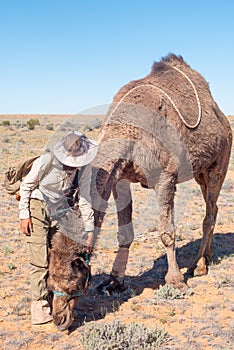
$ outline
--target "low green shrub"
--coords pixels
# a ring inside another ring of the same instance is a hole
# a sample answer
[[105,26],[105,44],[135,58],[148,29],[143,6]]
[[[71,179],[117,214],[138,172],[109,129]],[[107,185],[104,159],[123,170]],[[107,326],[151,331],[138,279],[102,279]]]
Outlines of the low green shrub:
[[8,120],[3,120],[2,122],[2,126],[10,126],[10,121]]
[[10,246],[6,245],[7,246],[4,246],[2,250],[3,250],[4,254],[4,255],[8,255],[8,254],[13,252],[12,248]]
[[26,122],[26,126],[27,126],[29,130],[34,130],[36,125],[40,125],[40,123],[38,119],[31,119]]
[[192,295],[192,293],[193,293],[191,288],[189,288],[186,290],[182,290],[178,289],[171,285],[167,284],[163,286],[161,285],[160,285],[158,290],[156,291],[154,299],[152,300],[153,304],[157,304],[158,301],[162,299],[172,300],[177,299],[183,299],[187,296]]
[[161,349],[162,344],[166,343],[169,339],[168,335],[164,330],[158,329],[156,325],[152,329],[148,329],[144,324],[139,324],[134,322],[130,324],[125,324],[119,321],[115,321],[108,323],[101,323],[85,326],[85,330],[81,336],[81,341],[82,345],[84,345],[86,349],[99,350],[121,350],[125,349],[132,350],[146,350]]
[[16,267],[12,262],[9,262],[7,265],[7,266],[9,270],[13,270],[17,268]]

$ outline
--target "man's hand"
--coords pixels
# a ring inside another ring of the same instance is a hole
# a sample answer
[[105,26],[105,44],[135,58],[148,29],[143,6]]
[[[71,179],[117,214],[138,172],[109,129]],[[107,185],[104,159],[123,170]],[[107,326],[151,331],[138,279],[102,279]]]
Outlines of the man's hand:
[[90,254],[92,250],[93,246],[94,239],[94,235],[93,231],[89,231],[88,233],[87,231],[87,237],[86,244],[87,252]]
[[22,231],[26,236],[30,236],[32,231],[33,231],[33,227],[32,222],[30,218],[26,219],[21,219],[20,222],[20,228]]

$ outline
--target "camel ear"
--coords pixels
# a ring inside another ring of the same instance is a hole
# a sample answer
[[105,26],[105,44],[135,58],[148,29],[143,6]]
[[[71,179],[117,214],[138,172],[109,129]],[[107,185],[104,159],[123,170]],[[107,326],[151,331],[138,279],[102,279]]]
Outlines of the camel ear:
[[71,264],[73,270],[74,269],[78,269],[80,270],[84,268],[85,267],[83,262],[79,257],[75,259],[74,259]]

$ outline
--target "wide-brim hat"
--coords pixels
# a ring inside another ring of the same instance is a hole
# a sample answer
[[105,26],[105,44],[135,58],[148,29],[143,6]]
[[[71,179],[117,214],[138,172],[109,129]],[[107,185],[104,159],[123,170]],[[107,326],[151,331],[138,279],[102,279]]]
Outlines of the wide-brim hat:
[[56,158],[63,164],[70,167],[80,167],[89,164],[95,157],[97,153],[98,145],[96,141],[88,139],[85,135],[80,132],[76,131],[71,131],[65,135],[61,141],[54,146],[53,151]]

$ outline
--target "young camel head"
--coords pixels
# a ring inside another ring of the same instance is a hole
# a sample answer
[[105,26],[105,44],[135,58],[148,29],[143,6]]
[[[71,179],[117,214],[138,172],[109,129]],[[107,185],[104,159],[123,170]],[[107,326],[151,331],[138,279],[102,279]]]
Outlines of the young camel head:
[[50,251],[49,270],[49,274],[47,282],[48,289],[53,292],[52,312],[53,320],[59,330],[65,330],[69,328],[73,322],[74,318],[74,309],[78,302],[80,296],[85,294],[91,281],[91,274],[89,262],[89,256],[84,247],[81,248],[76,242],[58,232],[57,231],[52,240],[52,246]]

